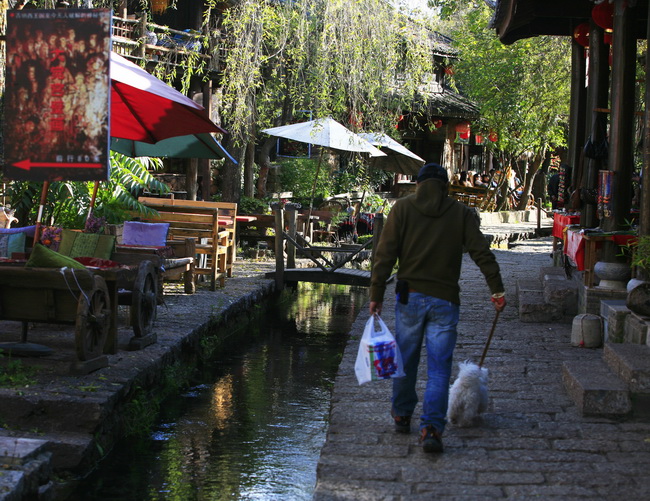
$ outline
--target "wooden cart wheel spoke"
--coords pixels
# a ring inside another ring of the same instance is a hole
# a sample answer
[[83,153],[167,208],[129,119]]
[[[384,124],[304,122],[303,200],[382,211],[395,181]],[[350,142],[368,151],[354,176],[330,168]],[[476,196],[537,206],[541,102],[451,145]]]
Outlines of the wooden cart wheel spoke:
[[133,288],[131,310],[131,319],[135,336],[138,337],[143,337],[152,333],[155,320],[157,316],[157,275],[153,264],[149,261],[144,261],[139,265],[138,273]]
[[84,361],[99,357],[102,353],[109,333],[111,314],[109,295],[104,279],[98,276],[94,276],[94,287],[90,292],[84,291],[85,295],[80,293],[77,311],[77,319],[75,333],[76,352],[79,360]]

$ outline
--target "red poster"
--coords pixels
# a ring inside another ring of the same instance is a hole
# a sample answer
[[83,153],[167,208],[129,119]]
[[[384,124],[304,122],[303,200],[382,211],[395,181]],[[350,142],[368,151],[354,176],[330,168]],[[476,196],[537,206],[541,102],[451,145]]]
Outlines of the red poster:
[[109,175],[109,105],[110,87],[109,70],[111,9],[72,9],[34,10],[10,10],[7,14],[7,50],[4,137],[4,173],[7,178],[16,180],[49,181],[67,180],[74,181],[107,180]]

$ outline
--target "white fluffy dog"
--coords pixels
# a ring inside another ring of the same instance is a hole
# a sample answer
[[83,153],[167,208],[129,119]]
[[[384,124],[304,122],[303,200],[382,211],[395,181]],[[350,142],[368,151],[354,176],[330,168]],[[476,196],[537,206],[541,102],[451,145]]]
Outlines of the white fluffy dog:
[[484,412],[487,408],[488,400],[488,370],[468,361],[459,363],[459,373],[450,390],[447,420],[452,424],[459,427],[469,427],[478,424],[480,414]]

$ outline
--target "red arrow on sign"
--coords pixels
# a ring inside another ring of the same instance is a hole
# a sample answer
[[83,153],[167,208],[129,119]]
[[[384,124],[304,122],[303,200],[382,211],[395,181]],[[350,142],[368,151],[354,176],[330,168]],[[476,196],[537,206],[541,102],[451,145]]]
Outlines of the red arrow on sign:
[[30,170],[33,168],[102,168],[104,164],[98,163],[70,163],[48,162],[32,162],[28,159],[22,161],[14,163],[12,165],[21,169],[26,170]]

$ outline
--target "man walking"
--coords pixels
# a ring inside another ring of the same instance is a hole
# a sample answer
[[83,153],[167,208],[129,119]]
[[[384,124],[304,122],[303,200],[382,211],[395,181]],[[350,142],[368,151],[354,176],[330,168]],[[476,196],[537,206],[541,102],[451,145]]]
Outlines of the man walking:
[[441,437],[445,427],[453,352],[456,342],[460,297],[459,281],[463,251],[467,250],[485,277],[492,295],[491,299],[496,310],[501,311],[505,306],[504,288],[496,259],[479,227],[479,221],[473,210],[447,196],[448,176],[446,170],[438,164],[428,163],[418,173],[416,193],[397,201],[391,210],[376,250],[370,289],[370,314],[380,314],[387,280],[398,261],[396,319],[395,337],[402,355],[406,377],[393,379],[392,411],[396,432],[410,432],[410,421],[418,400],[415,388],[422,343],[426,339],[428,377],[420,423],[420,441],[425,452],[442,452],[443,448]]

